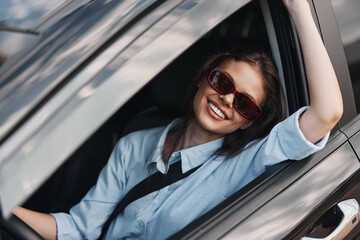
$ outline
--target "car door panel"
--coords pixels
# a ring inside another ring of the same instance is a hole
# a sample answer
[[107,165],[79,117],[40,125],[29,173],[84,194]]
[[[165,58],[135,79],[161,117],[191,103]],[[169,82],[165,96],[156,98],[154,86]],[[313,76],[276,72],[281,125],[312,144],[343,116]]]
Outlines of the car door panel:
[[360,163],[351,148],[350,144],[346,143],[329,156],[324,159],[320,164],[310,171],[257,211],[249,217],[240,225],[224,236],[224,239],[232,239],[236,236],[246,239],[280,239],[287,235],[290,230],[294,228],[314,207],[319,204],[344,181],[357,171],[360,167]]
[[345,134],[350,138],[349,140],[356,153],[359,158],[359,162],[360,160],[360,113],[357,117],[344,128],[344,134]]
[[360,156],[360,132],[358,132],[355,136],[350,139],[351,144],[353,147],[357,155]]
[[350,121],[347,125],[346,125],[341,128],[341,129],[348,138],[350,138],[356,134],[356,133],[360,131],[360,114]]
[[[326,237],[335,229],[334,225],[332,228],[325,226],[335,217],[334,215],[330,216],[329,215],[325,218],[328,223],[322,223],[320,227],[318,220],[326,213],[328,209],[341,202],[348,199],[356,199],[359,204],[360,202],[360,172],[358,169],[352,176],[343,183],[338,185],[337,189],[333,192],[318,206],[286,237],[283,239],[300,239],[304,236],[313,237]],[[349,137],[349,145],[360,162],[359,154],[360,152],[360,120],[359,115],[352,121],[350,121],[342,130],[347,137]],[[356,224],[351,232],[343,239],[359,239],[360,225]]]
[[[287,235],[284,239],[292,239],[296,240],[300,239],[305,236],[310,237],[319,237],[323,238],[329,235],[334,230],[336,226],[330,224],[335,219],[331,219],[335,216],[325,215],[327,211],[337,204],[345,200],[351,199],[355,199],[360,204],[360,184],[358,184],[358,180],[360,177],[360,172],[359,170],[354,174],[345,182],[340,186],[325,200],[310,214],[299,223],[296,228],[293,229],[291,233]],[[357,239],[356,237],[359,233],[360,225],[356,224],[352,230],[344,239],[350,240]],[[321,221],[319,221],[322,216],[327,216]]]

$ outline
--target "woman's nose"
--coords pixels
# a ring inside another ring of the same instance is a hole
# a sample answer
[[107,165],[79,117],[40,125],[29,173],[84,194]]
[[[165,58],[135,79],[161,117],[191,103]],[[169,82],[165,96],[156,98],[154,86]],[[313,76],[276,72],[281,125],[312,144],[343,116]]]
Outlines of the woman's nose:
[[230,93],[225,95],[220,95],[221,99],[224,104],[225,105],[229,108],[232,108],[233,106],[234,99],[235,95],[234,93]]

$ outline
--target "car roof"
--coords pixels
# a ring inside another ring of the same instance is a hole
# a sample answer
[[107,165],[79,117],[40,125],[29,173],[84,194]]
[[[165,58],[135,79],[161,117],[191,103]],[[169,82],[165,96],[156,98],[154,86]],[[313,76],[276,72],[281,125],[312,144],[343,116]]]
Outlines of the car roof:
[[140,1],[136,4],[131,3],[131,1],[113,1],[109,2],[95,1],[66,17],[61,19],[46,30],[42,34],[41,40],[37,43],[29,53],[22,57],[20,61],[11,66],[1,69],[0,76],[0,141],[3,141],[15,126],[19,123],[50,95],[60,87],[71,73],[80,68],[82,63],[87,60],[92,56],[117,32],[142,11],[151,5],[151,1]]
[[54,0],[46,1],[39,0],[25,1],[20,1],[5,0],[0,2],[0,26],[4,29],[9,28],[13,28],[31,31],[38,31],[39,26],[47,22],[56,15],[63,17],[74,10],[88,2],[90,0],[72,1],[61,0],[59,1]]

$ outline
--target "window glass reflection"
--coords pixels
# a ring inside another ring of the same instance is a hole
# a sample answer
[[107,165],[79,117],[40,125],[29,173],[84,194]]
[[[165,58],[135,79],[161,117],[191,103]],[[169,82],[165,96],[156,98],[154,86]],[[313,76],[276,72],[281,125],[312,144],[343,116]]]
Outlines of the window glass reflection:
[[36,25],[40,20],[62,4],[67,0],[0,0],[0,24],[13,27],[24,28],[30,28]]
[[352,81],[357,110],[358,114],[360,111],[360,10],[360,0],[331,0],[332,5],[340,32],[347,60]]
[[35,43],[36,39],[38,39],[38,35],[20,33],[16,32],[4,31],[0,31],[0,68],[9,58],[22,51],[26,49],[30,46]]

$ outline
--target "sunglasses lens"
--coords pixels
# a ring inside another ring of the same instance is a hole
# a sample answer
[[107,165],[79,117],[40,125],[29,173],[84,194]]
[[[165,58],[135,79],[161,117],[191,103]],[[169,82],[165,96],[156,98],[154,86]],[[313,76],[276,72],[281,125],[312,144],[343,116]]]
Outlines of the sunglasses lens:
[[234,104],[236,109],[244,116],[249,119],[253,118],[257,116],[259,111],[257,106],[245,95],[243,94],[239,94],[241,95],[238,95]]
[[[218,92],[221,94],[225,95],[232,92],[235,87],[233,82],[225,73],[220,70],[216,68],[208,74],[208,81],[213,88]],[[243,116],[248,119],[253,119],[257,117],[261,114],[261,111],[257,106],[249,97],[244,94],[240,93],[237,92],[234,104],[235,109]]]
[[233,87],[233,83],[232,82],[225,74],[220,72],[221,71],[212,71],[209,76],[208,79],[211,85],[219,92],[223,94],[230,92]]

